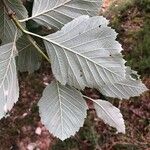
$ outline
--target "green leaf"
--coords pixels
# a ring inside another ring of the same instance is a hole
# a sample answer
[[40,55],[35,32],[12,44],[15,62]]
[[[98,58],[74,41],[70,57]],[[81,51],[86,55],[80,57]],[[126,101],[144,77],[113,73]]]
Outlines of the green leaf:
[[75,89],[69,86],[64,86],[57,82],[53,82],[45,88],[43,95],[41,99],[38,104],[39,105],[39,109],[42,122],[48,129],[52,134],[62,140],[64,140],[72,135],[74,135],[79,129],[79,128],[83,126],[84,120],[87,114],[87,106],[85,101],[82,97],[81,93]]
[[19,52],[17,59],[17,67],[20,72],[24,72],[29,71],[27,72],[32,73],[40,68],[41,62],[41,56],[40,58],[39,54],[36,49],[30,42],[27,38],[27,37],[23,35],[23,36],[18,39],[16,45],[17,43],[17,49]]
[[[99,90],[105,95],[108,95],[106,96],[122,99],[129,99],[131,97],[138,96],[144,92],[148,90],[147,88],[142,82],[139,78],[139,76],[136,72],[132,70],[128,67],[126,69],[126,78],[121,80],[121,81],[111,83],[107,85],[102,86]],[[133,75],[134,77],[132,77]],[[135,77],[135,79],[133,78]]]
[[71,22],[67,24],[59,31],[53,34],[43,37],[47,51],[51,61],[53,73],[58,81],[65,85],[66,83],[79,89],[83,89],[87,86],[96,88],[101,87],[106,84],[117,81],[120,81],[120,79],[125,77],[125,68],[124,64],[125,62],[122,57],[121,53],[120,53],[122,49],[120,44],[115,40],[117,34],[114,30],[109,27],[107,27],[108,21],[104,18],[100,16],[90,18],[87,16],[82,16],[75,19]]
[[102,0],[93,0],[95,1],[87,0],[61,0],[57,1],[53,0],[35,0],[33,4],[32,16],[29,18],[20,21],[26,21],[30,19],[34,19],[36,21],[40,24],[44,25],[48,27],[53,27],[56,29],[61,29],[61,27],[75,18],[84,14],[84,15],[88,15],[93,16],[98,15],[98,10],[99,10],[102,3]]
[[19,95],[18,79],[17,76],[15,60],[16,48],[14,41],[13,43],[9,43],[2,46],[0,46],[0,119],[9,111],[10,111],[13,106],[15,102],[17,102]]
[[27,17],[28,17],[28,13],[21,0],[5,0],[7,4],[12,10],[13,11],[16,13],[16,17],[19,19],[23,19]]
[[[7,11],[2,2],[1,0],[0,3],[0,34],[1,32],[0,37],[1,41],[2,39],[2,44],[7,44],[5,43],[13,42],[14,39],[13,39],[17,29],[14,23],[10,19],[7,14]],[[20,0],[5,0],[5,2],[12,10],[12,11],[16,12],[16,16],[18,19],[22,19],[28,17],[27,12],[25,8]],[[21,32],[19,32],[17,36],[19,37],[21,34]],[[25,27],[25,24],[22,25]]]
[[109,102],[104,100],[93,100],[95,109],[98,116],[100,118],[106,123],[113,127],[115,127],[119,133],[120,132],[125,133],[125,127],[124,120],[121,113],[119,109],[114,106]]
[[107,26],[108,22],[104,17],[98,16],[89,18],[88,16],[80,16],[64,26],[61,30],[53,34],[43,37],[47,51],[51,61],[53,73],[57,80],[63,84],[68,84],[75,87],[79,89],[84,89],[86,86],[99,89],[101,93],[107,96],[121,98],[128,98],[132,96],[138,96],[142,93],[147,90],[146,86],[139,80],[132,79],[131,75],[129,75],[133,73],[127,71],[127,67],[125,66],[125,62],[122,56],[121,52],[122,48],[120,44],[116,40],[117,33],[114,30]]

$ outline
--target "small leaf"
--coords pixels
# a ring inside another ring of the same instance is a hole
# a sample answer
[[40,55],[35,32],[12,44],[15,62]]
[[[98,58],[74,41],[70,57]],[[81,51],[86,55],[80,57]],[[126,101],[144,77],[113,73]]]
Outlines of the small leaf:
[[10,110],[11,110],[15,102],[17,102],[19,96],[19,92],[18,81],[16,69],[15,58],[16,48],[15,43],[9,43],[2,46],[0,46],[0,119]]
[[121,113],[119,109],[115,107],[110,103],[108,101],[100,100],[93,100],[95,109],[98,116],[100,118],[106,123],[113,127],[115,127],[119,133],[120,132],[125,133],[125,126],[123,118]]
[[39,54],[36,49],[30,42],[26,37],[27,36],[23,36],[18,39],[16,45],[17,43],[17,49],[19,52],[17,59],[17,66],[19,71],[24,72],[29,71],[27,72],[32,73],[40,68],[41,62],[41,56],[40,58]]
[[[15,33],[16,33],[17,28],[16,27],[12,20],[8,17],[6,8],[5,7],[2,2],[1,0],[0,3],[0,39],[2,40],[2,44],[4,44],[8,43],[13,42]],[[27,11],[20,0],[5,0],[5,2],[15,13],[16,11],[16,16],[18,19],[22,19],[27,17],[28,15]],[[21,32],[19,31],[17,36],[19,37],[21,34]],[[25,24],[22,25],[25,27]]]
[[61,27],[75,18],[84,14],[84,15],[88,15],[93,16],[98,15],[98,11],[100,8],[101,3],[102,5],[102,0],[93,0],[95,1],[87,0],[56,0],[58,1],[52,0],[34,0],[32,14],[33,15],[29,18],[20,21],[26,21],[30,19],[34,19],[36,21],[40,24],[44,25],[48,27],[53,27],[56,29],[61,29]]
[[38,104],[39,105],[39,109],[42,122],[48,129],[53,135],[61,139],[62,140],[64,140],[75,134],[79,129],[79,128],[83,126],[84,120],[87,114],[87,106],[85,101],[82,97],[81,93],[75,89],[69,86],[64,86],[57,82],[53,82],[45,88],[43,95],[41,99]]

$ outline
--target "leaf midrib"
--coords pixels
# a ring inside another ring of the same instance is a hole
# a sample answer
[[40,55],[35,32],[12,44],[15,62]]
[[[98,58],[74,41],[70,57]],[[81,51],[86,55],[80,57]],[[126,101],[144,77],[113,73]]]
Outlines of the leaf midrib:
[[60,83],[56,82],[56,87],[58,95],[58,98],[60,110],[60,114],[61,126],[61,135],[63,138],[63,131],[64,133],[63,128],[63,116],[62,112],[62,110],[63,112],[62,107],[61,95],[60,92],[61,94],[59,87],[58,83],[59,84]]
[[119,127],[117,123],[115,122],[113,117],[104,109],[106,108],[102,108],[104,107],[95,100],[92,101],[97,105],[104,111],[107,116],[109,116],[116,126]]
[[54,7],[49,10],[44,11],[40,13],[38,13],[38,14],[25,19],[19,20],[21,22],[27,21],[31,19],[33,19],[40,16],[41,15],[45,14],[54,10],[72,1],[73,0],[69,0],[59,5]]
[[64,50],[64,49],[70,52],[83,58],[87,60],[100,67],[103,69],[105,69],[113,74],[114,74],[122,79],[124,78],[122,76],[117,74],[118,73],[113,72],[109,69],[103,66],[102,66],[99,64],[95,62],[89,58],[77,52],[72,51],[71,49],[59,44],[59,43],[56,42],[52,40],[48,39],[44,37],[41,37],[48,42],[50,42],[56,45],[62,49]]
[[11,65],[11,63],[13,56],[13,49],[14,45],[13,43],[11,50],[10,48],[11,53],[9,59],[8,58],[8,63],[4,76],[2,81],[0,85],[0,88],[3,86],[5,79],[7,75],[9,69]]

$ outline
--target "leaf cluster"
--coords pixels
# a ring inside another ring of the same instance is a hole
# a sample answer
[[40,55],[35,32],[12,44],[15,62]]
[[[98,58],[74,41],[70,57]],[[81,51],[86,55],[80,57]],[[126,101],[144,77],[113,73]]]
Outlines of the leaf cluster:
[[[108,26],[109,21],[103,17],[98,15],[98,10],[103,1],[97,0],[93,1],[89,0],[61,0],[57,1],[53,0],[34,0],[32,10],[32,14],[29,18],[27,11],[20,0],[4,0],[0,2],[0,29],[1,33],[0,38],[2,42],[0,48],[0,118],[2,118],[13,106],[17,101],[19,96],[19,90],[17,74],[17,70],[22,72],[27,71],[31,73],[40,68],[41,55],[50,63],[55,80],[51,83],[47,85],[38,104],[42,123],[46,126],[49,131],[62,140],[64,140],[75,134],[83,124],[87,114],[88,106],[85,99],[88,99],[92,101],[98,117],[111,126],[116,128],[118,133],[119,132],[125,133],[125,124],[120,110],[107,101],[100,99],[95,100],[82,94],[80,91],[87,87],[95,88],[101,92],[105,96],[123,99],[127,99],[132,96],[137,96],[147,90],[146,86],[142,82],[136,72],[125,66],[125,61],[121,53],[122,49],[121,44],[116,39],[117,33],[112,28]],[[50,30],[56,31],[52,34],[48,34],[45,36],[27,31],[25,21],[33,20]],[[41,48],[32,37],[33,36],[41,39],[44,43],[46,55]],[[136,79],[132,77],[136,75]]]

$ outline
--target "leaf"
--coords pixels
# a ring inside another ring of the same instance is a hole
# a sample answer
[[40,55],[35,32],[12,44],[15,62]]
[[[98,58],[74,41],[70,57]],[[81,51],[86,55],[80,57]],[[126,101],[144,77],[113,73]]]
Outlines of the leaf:
[[63,84],[68,84],[75,87],[79,89],[84,89],[85,86],[99,89],[101,93],[107,96],[121,98],[128,98],[132,96],[138,96],[142,93],[148,89],[145,86],[140,80],[136,80],[131,77],[132,72],[127,72],[128,68],[124,64],[125,62],[120,53],[122,49],[120,44],[115,40],[117,35],[114,30],[107,26],[108,22],[105,18],[99,16],[90,18],[87,16],[80,16],[64,26],[61,30],[53,34],[43,37],[48,54],[51,60],[52,68],[53,73],[57,80]]
[[119,81],[123,78],[125,78],[125,68],[124,64],[125,62],[122,57],[121,53],[120,53],[122,49],[120,44],[115,40],[117,35],[114,30],[107,26],[108,22],[104,17],[98,16],[90,18],[87,16],[80,16],[64,26],[61,30],[53,34],[43,37],[47,51],[51,61],[52,66],[52,70],[54,75],[58,81],[65,85],[66,83],[79,89],[84,89],[84,86],[97,88],[101,87],[106,84],[110,84],[110,83]]
[[7,15],[7,13],[4,6],[3,7],[1,0],[0,2],[0,39],[2,40],[2,44],[5,44],[13,41],[14,35],[17,29],[15,25],[13,23],[9,18]]
[[28,17],[28,13],[21,0],[5,0],[8,6],[16,13],[16,17],[19,19],[24,19],[24,18]]
[[7,112],[7,111],[11,110],[11,109],[16,101],[17,102],[19,96],[19,92],[18,81],[16,69],[15,58],[16,48],[15,43],[9,43],[2,46],[0,46],[0,120]]
[[84,14],[84,15],[88,15],[93,16],[98,15],[98,11],[100,8],[101,3],[102,5],[102,0],[93,0],[95,1],[87,0],[56,0],[58,1],[52,0],[34,0],[32,14],[33,15],[29,18],[20,21],[26,21],[32,19],[33,19],[39,23],[48,27],[53,27],[56,29],[61,29],[61,27],[75,18]]
[[[139,74],[138,76],[137,73],[129,68],[128,66],[126,69],[126,78],[118,82],[111,83],[107,85],[102,86],[100,89],[101,93],[107,96],[121,99],[123,98],[125,99],[129,99],[131,97],[138,96],[142,93],[148,90],[147,88],[142,82],[139,78]],[[131,75],[133,75],[137,78],[138,78],[137,80],[132,77]]]
[[108,101],[100,100],[93,100],[95,109],[98,116],[100,118],[106,123],[113,127],[115,127],[119,133],[120,132],[125,133],[125,126],[123,118],[121,113],[119,109],[115,107],[110,103]]
[[38,104],[40,113],[41,119],[43,123],[53,135],[63,140],[70,137],[70,136],[75,134],[79,129],[79,128],[83,126],[84,120],[87,114],[87,106],[85,101],[82,97],[81,93],[75,89],[69,86],[64,86],[57,82],[53,82],[45,88],[43,95],[41,99]]
[[[3,4],[1,0],[0,2],[0,34],[1,32],[0,37],[1,41],[2,39],[2,44],[7,44],[5,43],[13,42],[14,38],[14,36],[16,32],[17,29],[15,25],[9,17],[8,17],[6,9]],[[17,0],[5,0],[5,2],[15,13],[16,11],[16,16],[18,19],[22,19],[27,17],[28,15],[26,10],[21,1]],[[21,35],[21,32],[19,32],[18,37]],[[25,24],[22,25],[25,27]]]
[[40,68],[41,62],[41,56],[40,58],[39,54],[36,49],[30,42],[26,37],[27,36],[23,36],[19,38],[17,42],[17,49],[19,52],[19,54],[17,58],[17,66],[19,71],[24,72],[29,71],[27,72],[32,73]]

